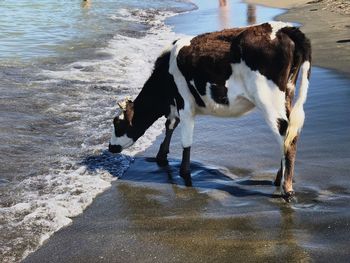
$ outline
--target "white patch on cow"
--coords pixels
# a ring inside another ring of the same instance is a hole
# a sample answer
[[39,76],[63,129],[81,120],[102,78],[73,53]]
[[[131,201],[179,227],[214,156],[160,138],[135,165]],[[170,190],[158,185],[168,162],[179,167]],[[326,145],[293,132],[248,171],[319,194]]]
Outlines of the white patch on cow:
[[277,125],[277,119],[281,118],[287,120],[285,105],[285,92],[282,92],[274,82],[268,79],[258,71],[252,71],[243,60],[243,62],[234,64],[231,65],[233,73],[226,82],[226,86],[228,90],[227,94],[229,102],[229,105],[222,104],[215,102],[211,96],[210,84],[207,83],[205,95],[201,97],[207,107],[200,107],[196,106],[196,113],[199,114],[212,115],[222,117],[239,117],[248,113],[256,106],[261,110],[267,122],[278,138],[278,140],[282,147],[282,140],[279,133]]
[[[171,71],[171,68],[176,61],[179,51],[185,46],[189,46],[193,37],[188,37],[177,40],[173,47],[171,51],[170,64],[169,71],[172,75]],[[175,63],[176,65],[177,67],[177,63]]]
[[124,112],[121,112],[119,116],[118,117],[120,120],[124,120],[125,118]]
[[176,119],[172,119],[171,118],[170,123],[168,128],[171,130],[173,130],[176,122]]
[[251,101],[249,101],[242,82],[239,76],[232,74],[228,80],[227,80],[225,85],[228,89],[227,93],[229,105],[218,103],[212,98],[211,93],[211,84],[207,82],[206,89],[206,94],[201,97],[207,107],[196,107],[196,113],[200,114],[211,115],[221,117],[238,117],[243,115],[251,111],[255,106]]
[[306,101],[309,84],[308,75],[310,67],[311,66],[309,61],[304,61],[301,67],[301,73],[300,86],[297,100],[293,106],[291,112],[289,116],[289,125],[286,134],[286,138],[284,144],[285,151],[287,150],[292,141],[302,129],[304,123],[305,117],[303,106]]
[[259,108],[257,109],[261,110],[266,121],[274,133],[281,147],[282,147],[283,143],[283,138],[280,136],[277,124],[277,121],[279,118],[287,120],[285,104],[285,92],[281,91],[277,85],[273,81],[268,79],[258,71],[254,71],[249,68],[243,60],[241,63],[233,64],[232,67],[234,73],[239,75],[241,79],[244,86],[246,98]]
[[166,53],[171,51],[174,45],[172,44],[173,43],[169,44],[165,46],[164,47],[162,51],[160,56],[164,55]]
[[276,34],[281,28],[288,27],[293,27],[293,24],[279,21],[270,21],[272,22],[267,22],[271,25],[272,29],[272,32],[270,36],[271,40],[275,39],[276,38]]
[[179,39],[175,44],[171,52],[169,66],[169,73],[173,76],[179,92],[184,101],[185,105],[185,110],[193,111],[194,110],[190,108],[194,105],[194,99],[187,86],[187,83],[185,78],[179,69],[177,63],[177,57],[180,50],[185,46],[187,46],[191,44],[190,42],[192,38],[185,38],[183,39]]
[[306,61],[302,64],[301,69],[302,74],[301,76],[301,80],[299,93],[298,98],[296,103],[299,103],[303,105],[306,102],[307,94],[309,83],[308,77],[307,77],[310,67],[311,66],[309,61]]
[[287,88],[289,91],[293,91],[293,93],[295,89],[295,85],[290,81],[289,80],[287,84]]
[[117,137],[115,134],[114,127],[112,127],[112,134],[110,142],[111,145],[116,145],[114,146],[120,145],[122,148],[123,149],[127,148],[133,145],[134,143],[133,139],[128,137],[125,133],[122,137]]
[[185,78],[179,69],[177,63],[177,57],[180,50],[185,46],[190,46],[192,37],[190,38],[179,39],[175,44],[171,52],[169,66],[169,73],[173,76],[178,90],[180,94],[184,101],[184,109],[180,110],[179,115],[180,115],[181,131],[181,135],[182,145],[184,148],[192,146],[192,142],[194,123],[194,108],[195,102],[193,97],[190,91],[189,91],[187,83]]

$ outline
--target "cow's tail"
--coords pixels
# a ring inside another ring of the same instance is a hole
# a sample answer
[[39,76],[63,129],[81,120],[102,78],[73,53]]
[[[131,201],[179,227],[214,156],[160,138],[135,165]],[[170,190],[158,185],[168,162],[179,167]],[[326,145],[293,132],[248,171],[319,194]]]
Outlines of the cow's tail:
[[295,87],[299,72],[301,72],[300,85],[297,98],[293,106],[291,105],[291,110],[289,116],[289,122],[284,142],[284,150],[286,153],[290,146],[293,141],[298,135],[303,127],[305,116],[303,106],[306,101],[309,84],[309,80],[311,67],[311,45],[309,40],[305,36],[298,28],[292,27],[285,27],[285,33],[291,38],[295,45],[293,65],[290,76],[290,80],[291,84]]

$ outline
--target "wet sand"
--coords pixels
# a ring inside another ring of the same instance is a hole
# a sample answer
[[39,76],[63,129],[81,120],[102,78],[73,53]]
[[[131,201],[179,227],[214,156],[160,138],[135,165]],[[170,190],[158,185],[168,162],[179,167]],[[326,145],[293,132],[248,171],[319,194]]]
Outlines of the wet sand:
[[[110,189],[98,197],[84,213],[74,219],[73,224],[57,232],[37,251],[29,256],[24,262],[281,262],[347,262],[350,256],[349,246],[350,228],[350,185],[349,176],[350,122],[349,93],[350,79],[329,70],[313,68],[308,101],[306,107],[306,123],[301,137],[296,165],[295,186],[297,197],[290,205],[281,199],[279,189],[271,185],[278,168],[279,158],[277,143],[258,112],[239,119],[225,119],[205,117],[197,117],[191,163],[193,182],[193,188],[186,188],[178,173],[181,154],[179,130],[175,131],[171,147],[169,168],[160,168],[153,162],[163,135],[149,148],[137,157],[125,175],[114,183]],[[91,159],[97,162],[102,155]],[[108,171],[111,167],[102,167]],[[91,170],[96,166],[91,163]]]
[[93,204],[81,215],[75,219],[72,225],[59,231],[39,250],[27,258],[24,262],[277,262],[281,261],[286,262],[346,262],[349,256],[348,245],[349,213],[342,198],[337,197],[329,203],[318,193],[309,189],[298,193],[298,202],[291,205],[281,200],[278,193],[272,183],[270,173],[256,174],[251,170],[209,167],[197,162],[192,162],[194,188],[186,188],[178,174],[179,160],[171,160],[169,169],[160,168],[148,158],[138,157],[125,175],[106,192],[97,198]]

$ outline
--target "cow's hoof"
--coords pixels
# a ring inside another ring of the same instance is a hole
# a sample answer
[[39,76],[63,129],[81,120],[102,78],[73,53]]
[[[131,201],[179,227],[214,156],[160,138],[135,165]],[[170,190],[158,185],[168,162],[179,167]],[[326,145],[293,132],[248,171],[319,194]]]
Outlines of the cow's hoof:
[[167,159],[168,158],[163,158],[157,157],[156,159],[157,165],[161,167],[165,167],[169,165],[169,163]]
[[188,187],[192,187],[192,181],[190,177],[189,179],[185,179],[185,185]]
[[189,178],[185,179],[184,177],[185,185],[185,186],[190,187],[192,187],[192,182],[191,178],[187,179]]
[[294,191],[290,191],[286,193],[285,194],[283,197],[284,198],[286,202],[290,203],[295,197],[295,193]]
[[192,185],[191,174],[188,172],[180,172],[180,176],[184,179],[185,184],[187,187],[191,187]]

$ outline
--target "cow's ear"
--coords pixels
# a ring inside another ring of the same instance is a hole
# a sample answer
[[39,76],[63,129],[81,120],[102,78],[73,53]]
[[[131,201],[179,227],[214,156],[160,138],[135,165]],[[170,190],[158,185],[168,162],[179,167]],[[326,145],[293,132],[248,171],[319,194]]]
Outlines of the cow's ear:
[[130,126],[132,126],[132,121],[134,114],[134,103],[130,100],[129,99],[126,103],[125,116],[127,121],[129,122]]

